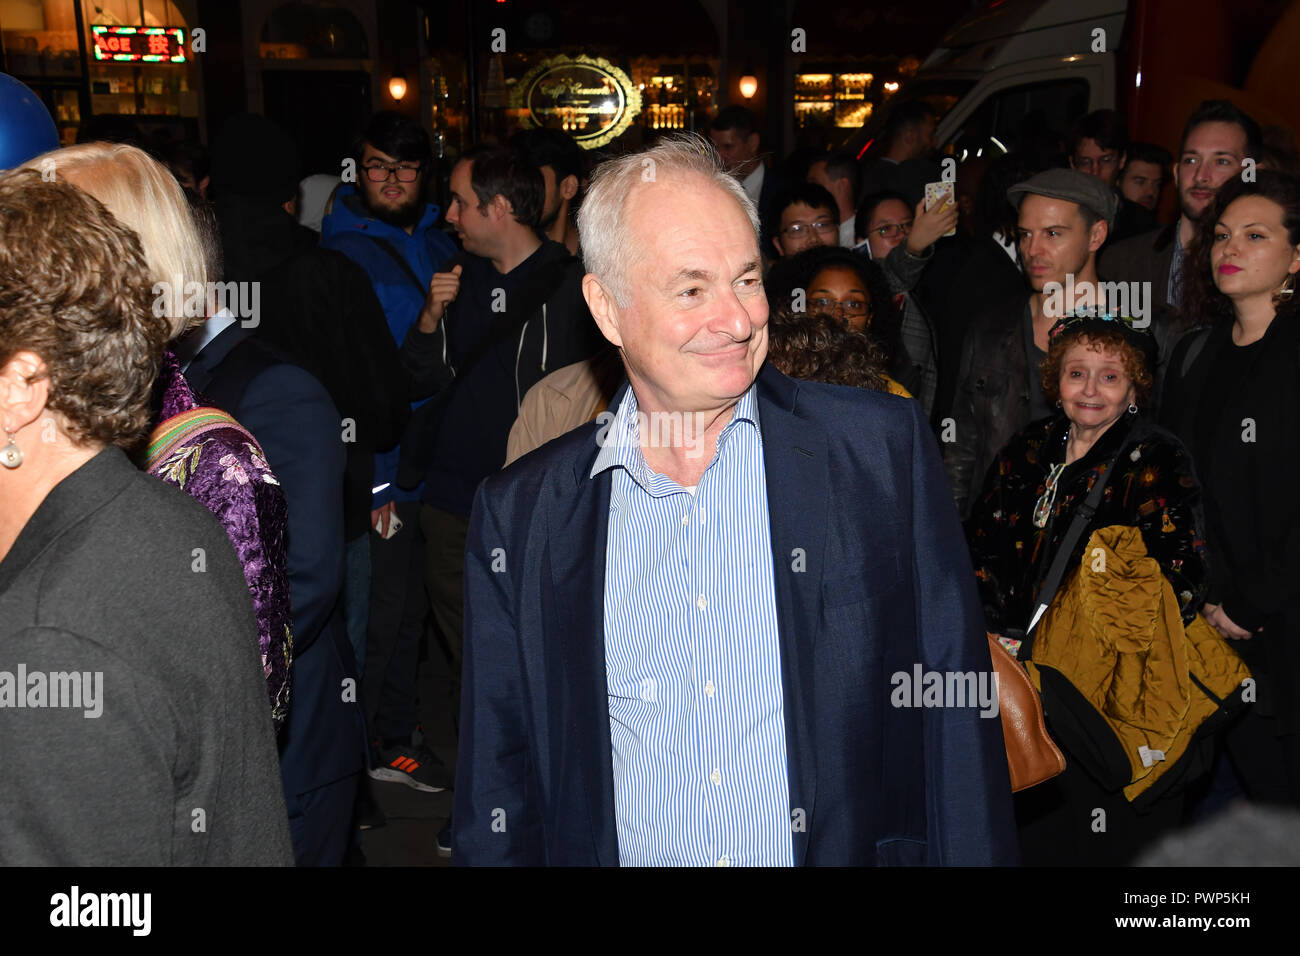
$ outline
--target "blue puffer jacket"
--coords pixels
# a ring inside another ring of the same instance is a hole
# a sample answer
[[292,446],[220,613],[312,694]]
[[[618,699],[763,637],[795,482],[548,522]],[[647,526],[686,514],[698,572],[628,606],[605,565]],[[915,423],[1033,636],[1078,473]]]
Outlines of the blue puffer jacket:
[[[322,222],[321,246],[341,251],[363,268],[370,277],[395,341],[399,348],[422,308],[432,276],[456,250],[454,242],[436,226],[440,215],[439,207],[429,204],[412,234],[372,217],[364,207],[354,185],[345,184],[338,190],[331,213]],[[389,486],[373,496],[372,508],[378,508],[390,501],[414,501],[420,498],[420,489],[405,491],[396,486],[400,447],[375,455],[374,487]],[[400,252],[422,284],[419,288],[373,237],[383,238]]]

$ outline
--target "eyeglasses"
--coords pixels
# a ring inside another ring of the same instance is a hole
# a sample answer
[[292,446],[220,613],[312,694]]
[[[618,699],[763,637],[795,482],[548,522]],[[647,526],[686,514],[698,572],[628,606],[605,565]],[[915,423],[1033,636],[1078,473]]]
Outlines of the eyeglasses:
[[852,298],[841,300],[825,297],[821,297],[810,300],[810,304],[815,312],[824,313],[833,313],[838,310],[848,315],[867,315],[871,313],[871,303],[860,298]]
[[364,166],[367,178],[373,182],[386,182],[391,174],[395,174],[398,182],[412,182],[416,180],[422,168],[422,164],[407,165],[369,164]]
[[782,233],[788,236],[796,238],[813,232],[824,235],[834,230],[838,230],[838,225],[832,221],[824,220],[811,223],[793,223],[789,226],[782,229]]
[[913,225],[912,219],[898,223],[888,223],[872,229],[870,231],[884,239],[891,239],[901,234],[905,236],[909,234]]

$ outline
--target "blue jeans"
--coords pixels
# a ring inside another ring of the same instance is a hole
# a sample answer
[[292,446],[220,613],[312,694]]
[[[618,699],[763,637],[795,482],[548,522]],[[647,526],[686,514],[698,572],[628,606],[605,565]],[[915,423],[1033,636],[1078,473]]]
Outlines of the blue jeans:
[[344,599],[345,626],[355,657],[358,683],[363,677],[366,657],[366,638],[369,618],[371,565],[370,552],[370,532],[346,543],[346,567]]

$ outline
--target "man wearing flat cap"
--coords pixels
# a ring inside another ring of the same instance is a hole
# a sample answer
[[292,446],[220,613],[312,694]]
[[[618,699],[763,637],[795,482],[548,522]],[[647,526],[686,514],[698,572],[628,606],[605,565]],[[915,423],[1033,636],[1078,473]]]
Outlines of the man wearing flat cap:
[[1079,307],[1098,307],[1096,257],[1114,222],[1116,198],[1100,179],[1072,170],[1050,168],[1008,189],[1008,200],[1019,209],[1018,246],[1028,288],[1011,299],[992,304],[972,303],[979,312],[967,334],[952,415],[952,432],[945,436],[944,461],[958,509],[964,519],[1000,447],[1030,422],[1051,413],[1040,383],[1040,367],[1046,355],[1049,331],[1058,320]]

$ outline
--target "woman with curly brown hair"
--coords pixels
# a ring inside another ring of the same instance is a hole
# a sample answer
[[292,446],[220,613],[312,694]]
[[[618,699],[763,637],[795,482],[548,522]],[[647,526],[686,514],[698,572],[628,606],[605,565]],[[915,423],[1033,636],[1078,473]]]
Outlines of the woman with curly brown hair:
[[6,653],[0,677],[0,762],[6,769],[0,792],[0,861],[23,865],[288,864],[292,859],[275,749],[254,642],[257,629],[241,568],[219,523],[189,497],[138,471],[123,451],[138,446],[150,424],[150,397],[169,329],[150,309],[150,278],[138,239],[95,200],[66,183],[44,181],[37,171],[19,170],[0,177],[0,561],[0,638]]
[[[1078,316],[1056,323],[1041,373],[1044,392],[1059,411],[1026,427],[1009,441],[993,462],[965,528],[988,630],[1024,661],[1021,643],[1037,621],[1040,600],[1057,608],[1065,588],[1045,597],[1039,591],[1057,554],[1068,548],[1065,569],[1077,568],[1099,529],[1136,528],[1135,545],[1157,564],[1185,626],[1193,620],[1203,595],[1206,571],[1199,492],[1187,453],[1175,436],[1140,421],[1137,413],[1149,402],[1157,347],[1151,336],[1114,317]],[[1118,865],[1128,862],[1143,845],[1180,821],[1181,797],[1159,800],[1146,815],[1137,813],[1119,787],[1098,783],[1096,767],[1082,765],[1088,754],[1055,737],[1067,760],[1064,774],[1016,795],[1023,861],[1031,865]],[[1093,809],[1103,808],[1107,825],[1102,833],[1091,828]],[[1099,479],[1104,490],[1098,503],[1087,500]],[[1098,610],[1100,616],[1122,617],[1117,607]],[[1076,515],[1083,513],[1084,528],[1071,534]],[[1047,707],[1049,726],[1056,737],[1051,707]],[[1135,688],[1118,686],[1121,695],[1130,695]]]
[[1256,701],[1225,737],[1228,752],[1250,797],[1261,801],[1300,805],[1300,564],[1300,501],[1294,489],[1300,466],[1300,298],[1295,292],[1300,265],[1300,183],[1282,173],[1259,171],[1253,183],[1235,179],[1224,185],[1203,217],[1184,268],[1187,283],[1184,304],[1191,320],[1205,327],[1184,336],[1170,357],[1161,419],[1188,443],[1206,487],[1209,548],[1214,561],[1205,617],[1232,643],[1256,677]]

